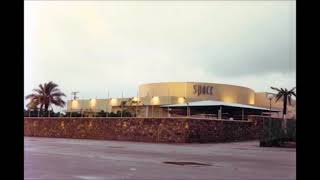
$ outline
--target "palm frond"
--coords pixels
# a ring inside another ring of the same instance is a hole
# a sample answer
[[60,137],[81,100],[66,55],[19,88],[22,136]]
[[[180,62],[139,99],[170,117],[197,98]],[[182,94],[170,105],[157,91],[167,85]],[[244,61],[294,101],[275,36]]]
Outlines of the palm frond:
[[39,94],[44,94],[44,92],[40,89],[33,89],[33,91]]
[[39,87],[42,92],[45,92],[44,86],[41,84],[40,83]]
[[64,93],[60,92],[54,92],[56,93],[52,93],[51,96],[66,96]]
[[51,103],[57,106],[63,107],[65,105],[65,101],[64,101],[61,99],[54,99],[50,102],[53,102]]
[[46,94],[50,94],[53,90],[57,88],[58,85],[54,83],[51,81],[49,83],[45,84],[45,88]]
[[294,92],[296,88],[297,87],[293,87],[290,91],[290,92]]
[[34,98],[38,96],[37,94],[30,94],[26,96],[25,99],[30,99]]
[[274,101],[278,102],[278,100],[282,98],[282,95],[277,94],[276,96],[276,100]]
[[280,91],[280,89],[273,87],[270,88],[277,91]]

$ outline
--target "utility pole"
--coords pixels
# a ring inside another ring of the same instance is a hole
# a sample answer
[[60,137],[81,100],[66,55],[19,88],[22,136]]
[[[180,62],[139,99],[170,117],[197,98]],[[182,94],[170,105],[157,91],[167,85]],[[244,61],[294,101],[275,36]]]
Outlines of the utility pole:
[[98,109],[97,104],[98,104],[97,99],[97,95],[95,99],[94,113],[94,117],[97,117],[97,113]]
[[108,104],[109,100],[109,90],[108,92],[107,100],[106,109],[106,117],[108,117],[108,106],[109,102]]
[[154,111],[154,102],[153,104],[154,100],[154,90],[153,88],[152,99],[152,105],[151,103],[152,107],[152,119],[154,115],[154,113],[153,115]]
[[137,107],[140,100],[138,91],[137,93],[136,105],[136,109],[135,112],[136,110],[135,114],[137,118]]
[[75,92],[71,92],[71,96],[74,96],[71,98],[71,102],[70,106],[71,108],[69,109],[71,109],[70,113],[70,117],[72,117],[72,104],[73,100],[76,100],[77,98],[76,94],[80,93],[77,91],[73,91]]
[[[168,105],[171,105],[170,104],[169,102],[171,102],[170,93],[170,91],[168,87]],[[167,108],[168,113],[168,117],[170,117],[170,110],[169,106],[168,106],[168,110]]]
[[123,115],[123,102],[124,104],[123,99],[123,93],[122,91],[122,95],[120,103],[122,104],[120,104],[121,106],[121,119]]
[[186,102],[187,107],[186,112],[187,110],[186,114],[187,112],[187,118],[189,115],[189,103],[187,99],[187,82],[185,82],[185,97],[184,98]]

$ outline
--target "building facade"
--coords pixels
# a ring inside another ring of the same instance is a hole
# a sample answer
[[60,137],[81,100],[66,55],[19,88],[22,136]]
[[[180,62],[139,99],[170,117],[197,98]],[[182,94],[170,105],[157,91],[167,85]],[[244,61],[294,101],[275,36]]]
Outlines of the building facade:
[[[250,88],[239,86],[223,84],[202,82],[162,82],[158,83],[153,83],[143,84],[139,86],[138,97],[115,98],[103,99],[72,100],[67,102],[67,112],[77,112],[81,111],[86,112],[117,112],[125,107],[129,110],[134,112],[138,117],[161,117],[168,116],[168,112],[164,109],[160,107],[163,105],[178,104],[192,102],[210,100],[217,101],[221,101],[229,103],[235,103],[247,105],[252,105],[260,107],[269,108],[270,106],[270,101],[267,97],[267,92],[256,92]],[[275,103],[275,98],[272,99],[271,104],[272,109],[277,109],[282,110],[283,104],[282,99]],[[295,101],[293,101],[293,106],[288,105],[288,116],[295,116]],[[281,116],[279,113],[276,115]]]

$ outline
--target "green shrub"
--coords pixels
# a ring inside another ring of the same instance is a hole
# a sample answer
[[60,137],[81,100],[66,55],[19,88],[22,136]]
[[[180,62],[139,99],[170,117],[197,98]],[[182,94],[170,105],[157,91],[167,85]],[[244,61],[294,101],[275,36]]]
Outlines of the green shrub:
[[97,117],[106,117],[106,112],[104,112],[103,110],[97,113]]
[[292,120],[288,120],[287,123],[287,137],[289,141],[296,141],[296,120],[294,119]]
[[264,119],[263,123],[263,129],[262,134],[260,137],[260,146],[278,146],[285,141],[286,137],[285,133],[281,126],[282,121],[281,120],[273,119]]
[[[73,117],[80,117],[83,115],[79,112],[72,112],[71,115]],[[68,112],[63,116],[66,117],[70,117],[70,112]]]

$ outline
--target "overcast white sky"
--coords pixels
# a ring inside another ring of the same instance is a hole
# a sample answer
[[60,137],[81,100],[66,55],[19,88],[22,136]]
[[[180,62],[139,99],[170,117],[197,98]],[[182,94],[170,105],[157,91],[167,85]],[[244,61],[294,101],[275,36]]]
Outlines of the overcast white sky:
[[221,83],[240,85],[249,87],[257,91],[270,91],[270,86],[289,88],[295,87],[296,81],[296,55],[296,46],[295,1],[210,1],[198,2],[194,1],[178,2],[148,2],[76,1],[25,1],[25,47],[24,90],[26,95],[41,83],[52,81],[58,83],[62,91],[70,98],[71,91],[80,91],[79,98],[106,98],[108,90],[111,97],[120,97],[123,90],[125,96],[136,96],[139,84],[151,82],[178,81],[195,81]]

